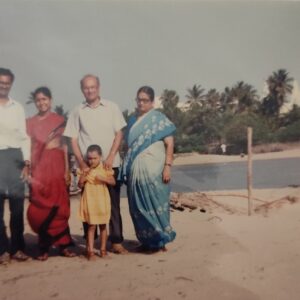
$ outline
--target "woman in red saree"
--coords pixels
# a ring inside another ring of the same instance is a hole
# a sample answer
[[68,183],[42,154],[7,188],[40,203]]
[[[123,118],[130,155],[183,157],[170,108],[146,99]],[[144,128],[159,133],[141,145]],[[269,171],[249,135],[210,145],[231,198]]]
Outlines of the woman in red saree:
[[70,203],[67,189],[68,171],[67,148],[62,141],[62,135],[64,128],[65,122],[63,117],[51,111],[52,96],[50,90],[46,87],[40,87],[32,93],[33,98],[38,111],[36,115],[27,120],[27,132],[31,139],[31,177],[30,184],[31,188],[30,203],[27,214],[28,220],[32,230],[38,234],[40,253],[37,260],[47,260],[49,249],[52,245],[59,247],[61,255],[71,257],[76,255],[66,248],[72,244],[68,221],[70,214]]

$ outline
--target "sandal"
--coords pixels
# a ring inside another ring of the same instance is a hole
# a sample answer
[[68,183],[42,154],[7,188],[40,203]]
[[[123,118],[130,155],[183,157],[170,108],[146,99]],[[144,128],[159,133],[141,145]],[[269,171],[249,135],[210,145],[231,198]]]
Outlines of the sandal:
[[60,255],[66,257],[71,258],[76,256],[76,255],[75,253],[66,248],[64,249],[62,249],[60,254],[62,254]]
[[94,252],[87,252],[86,256],[87,258],[87,260],[91,261],[95,261],[96,260],[96,256]]
[[127,254],[129,253],[127,249],[124,248],[122,244],[112,244],[111,252],[112,252],[116,254]]
[[46,261],[47,260],[49,256],[48,253],[45,253],[41,254],[37,257],[36,258],[37,260],[42,261]]
[[19,262],[23,262],[26,261],[31,260],[31,258],[23,252],[19,250],[20,251],[18,251],[10,257],[12,258],[10,259],[13,259]]
[[110,257],[107,252],[106,250],[100,250],[100,257],[103,258],[110,258]]

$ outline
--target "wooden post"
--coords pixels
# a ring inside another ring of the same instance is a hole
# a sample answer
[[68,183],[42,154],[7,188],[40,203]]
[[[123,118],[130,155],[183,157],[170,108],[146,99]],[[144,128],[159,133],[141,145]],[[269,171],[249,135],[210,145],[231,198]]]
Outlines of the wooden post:
[[248,156],[248,160],[247,177],[248,195],[248,215],[250,216],[252,212],[252,132],[253,132],[251,127],[248,127],[247,130],[247,136],[248,146],[247,150]]

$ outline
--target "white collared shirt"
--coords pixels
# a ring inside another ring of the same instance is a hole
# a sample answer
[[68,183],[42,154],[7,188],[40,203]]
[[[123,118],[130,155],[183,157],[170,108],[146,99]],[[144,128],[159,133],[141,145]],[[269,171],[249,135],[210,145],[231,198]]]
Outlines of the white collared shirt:
[[[107,100],[101,99],[100,104],[96,107],[90,107],[86,102],[78,106],[71,112],[64,132],[64,136],[78,139],[78,143],[83,157],[85,156],[87,148],[92,144],[98,144],[102,149],[102,155],[104,160],[107,158],[113,143],[116,133],[126,126],[126,123],[122,113],[116,104]],[[119,153],[117,153],[114,160],[113,167],[118,167],[120,164],[120,158]]]
[[9,99],[8,102],[3,105],[0,105],[0,150],[12,148],[21,148],[23,155],[23,160],[30,160],[30,140],[26,133],[26,128],[25,113],[22,105],[13,99]]

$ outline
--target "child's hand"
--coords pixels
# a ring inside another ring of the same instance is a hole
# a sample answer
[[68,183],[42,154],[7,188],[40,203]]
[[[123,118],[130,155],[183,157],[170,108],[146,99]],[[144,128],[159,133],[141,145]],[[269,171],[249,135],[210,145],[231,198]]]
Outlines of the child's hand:
[[95,178],[95,181],[98,183],[106,183],[106,177],[99,175],[98,174]]

